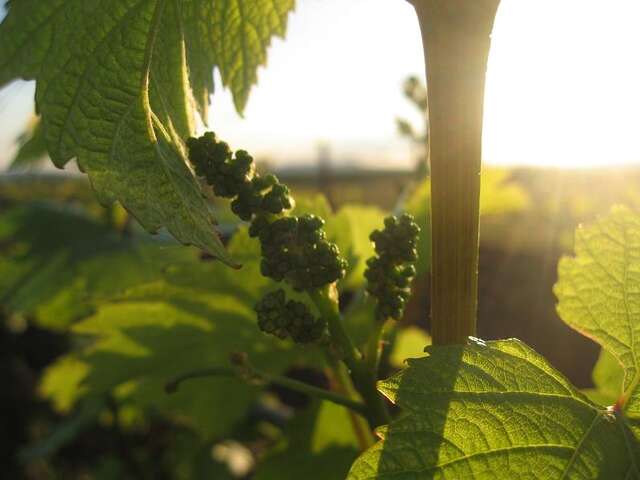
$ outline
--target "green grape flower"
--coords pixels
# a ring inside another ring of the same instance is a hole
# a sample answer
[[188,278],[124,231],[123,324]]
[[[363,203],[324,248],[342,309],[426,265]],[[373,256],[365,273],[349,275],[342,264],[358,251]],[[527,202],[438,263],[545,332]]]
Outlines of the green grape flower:
[[[244,149],[233,153],[226,143],[218,140],[213,132],[209,132],[198,138],[188,139],[189,158],[196,173],[206,179],[216,195],[231,199],[231,210],[242,220],[250,222],[249,235],[260,240],[262,254],[261,274],[276,281],[286,281],[295,291],[310,291],[320,289],[337,281],[344,277],[347,265],[337,246],[326,239],[323,219],[313,215],[291,216],[286,213],[294,207],[288,187],[280,183],[275,175],[260,176],[256,173],[253,159]],[[304,304],[292,301],[286,302],[283,291],[279,290],[264,297],[255,308],[258,313],[259,327],[264,331],[282,338],[291,337],[297,342],[307,343],[318,339],[324,329],[324,324],[313,317]]]
[[231,209],[240,218],[245,221],[251,221],[254,216],[262,213],[276,215],[292,208],[293,204],[287,187],[279,183],[278,179],[274,175],[260,176],[255,172],[255,166],[253,158],[244,150],[237,150],[234,155],[227,143],[218,140],[214,132],[207,132],[200,138],[190,138],[187,142],[190,162],[194,167],[196,174],[204,178],[211,185],[216,196],[233,199],[231,203]]
[[378,319],[392,318],[398,320],[402,317],[406,303],[411,293],[410,288],[411,282],[416,273],[414,264],[417,259],[417,240],[420,229],[415,223],[412,216],[404,213],[399,219],[395,216],[387,217],[384,222],[385,226],[383,230],[375,230],[370,236],[371,241],[375,244],[376,255],[368,260],[365,275],[367,282],[367,292],[377,299],[376,315]]
[[340,255],[338,247],[334,244],[326,240],[322,227],[324,223],[320,218],[313,215],[305,215],[300,217],[284,217],[270,223],[260,222],[261,228],[258,233],[261,244],[263,257],[261,268],[262,274],[277,281],[287,281],[296,291],[307,291],[321,288],[334,282],[344,277],[346,269],[346,262]]
[[283,288],[266,294],[254,307],[258,317],[258,326],[263,332],[274,335],[281,339],[290,338],[297,343],[310,343],[318,341],[323,337],[326,329],[326,323],[320,318],[314,316],[306,305],[300,302],[292,300],[287,301]]

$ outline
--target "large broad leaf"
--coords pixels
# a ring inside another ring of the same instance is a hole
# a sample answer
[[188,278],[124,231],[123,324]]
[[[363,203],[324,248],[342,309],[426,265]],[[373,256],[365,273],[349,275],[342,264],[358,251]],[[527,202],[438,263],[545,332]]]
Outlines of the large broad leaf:
[[561,259],[559,267],[559,279],[554,291],[559,300],[558,311],[563,320],[572,327],[594,339],[620,363],[624,371],[624,380],[620,390],[622,394],[619,402],[629,415],[640,417],[640,391],[638,387],[640,380],[640,216],[623,207],[615,207],[608,216],[602,218],[592,225],[577,229],[575,243],[575,257]]
[[15,78],[36,79],[36,106],[43,119],[44,136],[52,161],[60,168],[75,156],[81,169],[87,172],[95,189],[104,202],[119,201],[151,232],[165,226],[181,242],[195,245],[226,261],[231,262],[213,229],[214,220],[203,198],[197,182],[185,161],[181,140],[194,132],[196,105],[204,112],[212,86],[212,69],[218,66],[225,84],[230,85],[239,111],[245,105],[251,85],[256,82],[256,67],[265,63],[266,50],[273,35],[283,35],[288,12],[294,7],[294,0],[191,1],[161,0],[15,0],[8,3],[8,14],[0,26],[0,87]]
[[0,216],[0,305],[7,313],[32,316],[40,325],[50,328],[65,328],[73,321],[91,312],[93,302],[157,277],[158,273],[167,263],[190,262],[197,258],[196,252],[177,245],[130,238],[119,234],[105,224],[97,221],[75,209],[50,207],[41,203],[11,209]]
[[616,207],[610,215],[587,227],[581,227],[576,231],[575,246],[575,257],[562,258],[559,267],[559,280],[554,290],[558,298],[558,312],[564,321],[586,335],[595,339],[614,355],[625,368],[625,384],[629,385],[640,372],[640,363],[636,357],[639,353],[636,338],[640,333],[640,218],[626,208]]
[[278,373],[304,352],[291,344],[263,334],[257,327],[253,305],[273,284],[259,274],[258,245],[242,230],[231,243],[229,251],[246,264],[240,271],[233,271],[216,262],[197,262],[168,265],[157,279],[129,289],[126,293],[101,304],[94,315],[74,325],[72,330],[76,335],[92,337],[92,342],[81,342],[73,353],[61,359],[48,370],[43,380],[42,391],[61,409],[68,409],[80,398],[98,396],[114,391],[143,408],[151,408],[181,416],[205,435],[218,435],[227,432],[255,399],[260,389],[248,386],[241,379],[224,377],[209,378],[184,383],[176,394],[164,394],[164,385],[171,379],[183,373],[204,368],[229,366],[229,357],[232,352],[246,352],[251,360],[263,370]]
[[460,346],[428,347],[426,358],[410,360],[408,367],[380,385],[381,392],[403,409],[404,414],[390,425],[379,430],[383,440],[360,457],[353,466],[348,478],[352,480],[375,479],[538,479],[542,480],[593,479],[640,479],[640,449],[624,422],[612,411],[592,403],[541,357],[516,339]]

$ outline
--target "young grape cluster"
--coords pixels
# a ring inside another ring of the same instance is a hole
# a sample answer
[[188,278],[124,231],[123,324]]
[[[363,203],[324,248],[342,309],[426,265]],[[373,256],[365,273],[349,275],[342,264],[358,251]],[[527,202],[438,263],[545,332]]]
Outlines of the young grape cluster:
[[365,275],[368,282],[367,287],[368,293],[377,299],[376,316],[380,319],[392,318],[398,320],[402,317],[405,305],[410,295],[410,288],[411,282],[416,273],[414,265],[417,258],[417,239],[420,228],[414,223],[412,215],[404,214],[399,218],[392,216],[385,219],[383,230],[375,230],[370,236],[371,241],[375,244],[376,255],[368,260]]
[[263,258],[261,264],[261,273],[265,276],[278,281],[286,280],[296,291],[308,291],[320,288],[341,279],[345,275],[346,261],[341,257],[337,246],[326,240],[323,228],[324,222],[320,217],[312,215],[304,215],[299,217],[283,217],[272,222],[258,219],[252,226],[250,230],[250,235],[259,237],[261,243]]
[[190,138],[187,142],[190,160],[194,167],[197,175],[205,178],[208,184],[212,186],[215,196],[227,198],[232,198],[231,207],[233,212],[244,221],[250,221],[256,215],[267,214],[276,215],[292,208],[292,200],[287,187],[279,182],[274,175],[261,176],[256,173],[253,159],[245,150],[238,150],[234,155],[227,143],[218,140],[213,132],[208,132],[199,138]]
[[326,323],[313,315],[305,304],[292,300],[287,301],[284,290],[280,289],[267,294],[256,304],[255,309],[257,313],[259,328],[266,333],[274,335],[282,339],[290,337],[297,343],[311,343],[321,339],[326,329]]
[[[198,138],[190,138],[187,142],[190,160],[197,174],[205,179],[217,196],[231,199],[231,210],[242,220],[251,222],[248,234],[260,240],[262,255],[261,274],[277,281],[285,281],[298,291],[309,291],[319,289],[344,277],[347,266],[336,245],[326,239],[323,220],[313,215],[292,216],[287,213],[294,205],[288,188],[273,175],[260,176],[255,170],[253,159],[246,151],[239,150],[234,154],[226,143],[218,140],[213,132],[209,132]],[[280,336],[285,333],[296,341],[307,341],[318,336],[311,317],[302,314],[303,305],[296,302],[284,302],[284,296],[279,308],[274,308],[280,298],[279,294],[266,297],[257,308],[261,329]],[[276,321],[275,315],[282,315],[282,320]],[[293,310],[298,313],[294,321]]]

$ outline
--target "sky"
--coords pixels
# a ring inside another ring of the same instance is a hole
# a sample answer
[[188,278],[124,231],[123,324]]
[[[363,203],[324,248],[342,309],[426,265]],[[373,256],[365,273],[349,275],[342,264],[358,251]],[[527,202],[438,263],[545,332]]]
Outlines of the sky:
[[[290,16],[287,40],[275,39],[269,52],[268,66],[259,71],[259,84],[253,91],[243,119],[235,113],[229,93],[219,87],[213,97],[211,127],[236,148],[244,148],[279,165],[314,162],[320,144],[329,144],[334,162],[384,168],[407,167],[413,164],[412,148],[396,133],[395,117],[407,117],[420,126],[421,118],[402,96],[401,84],[408,75],[425,76],[419,27],[412,8],[405,0],[298,0],[296,11]],[[486,163],[512,165],[597,166],[640,162],[640,54],[640,0],[502,0],[495,24],[487,80],[483,158]],[[0,91],[0,163],[12,155],[13,141],[33,109],[33,84],[19,81]]]

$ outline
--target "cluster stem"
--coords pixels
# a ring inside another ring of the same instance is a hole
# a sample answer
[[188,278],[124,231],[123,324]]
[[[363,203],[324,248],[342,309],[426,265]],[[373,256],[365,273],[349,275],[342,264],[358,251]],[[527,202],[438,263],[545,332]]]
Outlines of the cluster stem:
[[344,328],[342,316],[339,311],[337,299],[331,293],[332,285],[321,290],[310,292],[310,297],[318,309],[322,317],[327,320],[333,349],[348,368],[351,379],[355,388],[361,396],[366,406],[366,416],[372,428],[389,423],[390,417],[385,400],[376,388],[377,380],[376,372],[371,369],[366,359],[354,344]]

